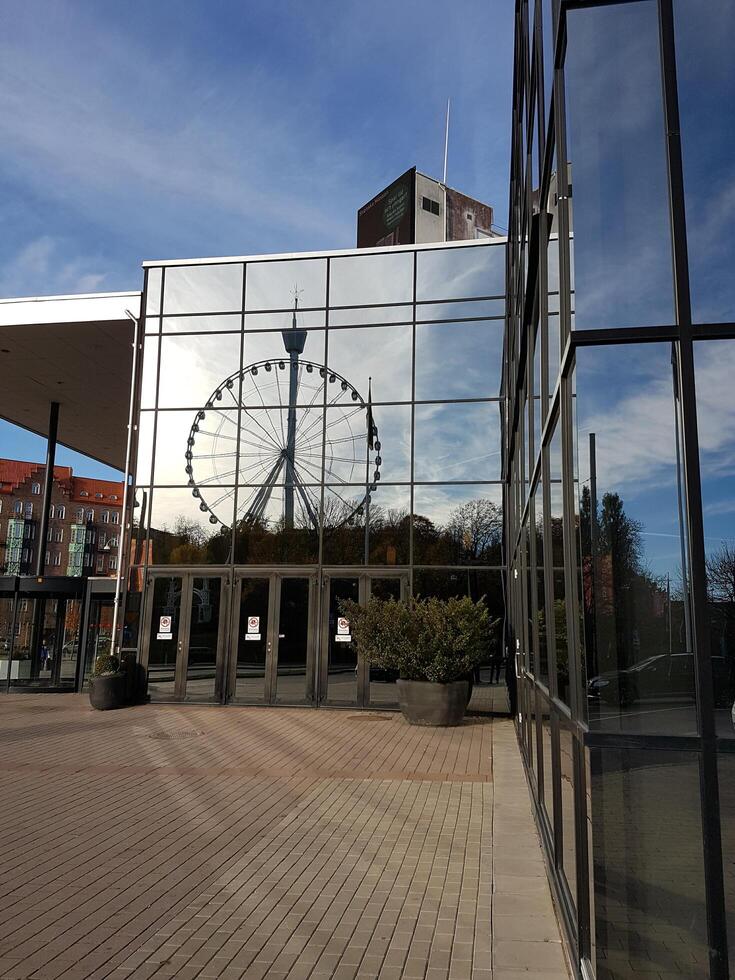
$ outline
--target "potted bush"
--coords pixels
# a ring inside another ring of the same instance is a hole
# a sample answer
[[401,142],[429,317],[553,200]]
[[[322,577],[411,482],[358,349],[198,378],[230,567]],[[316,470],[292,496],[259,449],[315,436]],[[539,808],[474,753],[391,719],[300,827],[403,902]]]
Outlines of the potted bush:
[[121,671],[118,658],[110,654],[103,654],[96,658],[93,668],[89,686],[89,696],[91,707],[101,710],[121,708],[127,703],[127,680],[125,672]]
[[397,688],[402,713],[410,724],[432,726],[453,726],[461,724],[469,698],[468,676],[487,657],[493,629],[486,606],[482,601],[474,602],[468,597],[443,600],[437,598],[411,599],[407,602],[372,598],[365,607],[351,601],[343,603],[344,615],[350,620],[351,630],[357,650],[374,667],[398,672]]

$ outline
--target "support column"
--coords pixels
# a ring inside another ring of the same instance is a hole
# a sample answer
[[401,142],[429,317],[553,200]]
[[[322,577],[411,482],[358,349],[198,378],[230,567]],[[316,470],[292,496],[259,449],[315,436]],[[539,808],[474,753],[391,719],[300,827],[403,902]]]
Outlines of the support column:
[[59,402],[51,402],[50,407],[47,448],[46,463],[41,518],[37,547],[36,568],[35,573],[37,577],[43,577],[45,570],[46,540],[48,534],[49,516],[53,483],[58,424]]

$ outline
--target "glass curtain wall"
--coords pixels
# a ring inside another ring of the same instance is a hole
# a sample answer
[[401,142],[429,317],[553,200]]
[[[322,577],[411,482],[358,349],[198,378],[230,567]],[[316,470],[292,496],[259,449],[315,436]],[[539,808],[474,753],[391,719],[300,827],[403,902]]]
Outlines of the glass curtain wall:
[[486,595],[496,617],[502,614],[501,372],[505,303],[505,240],[491,242],[298,257],[155,266],[146,269],[144,346],[138,388],[139,416],[131,580],[144,583],[146,568],[211,566],[212,573],[239,568],[365,566],[408,569],[414,593]]
[[735,86],[726,37],[735,24],[733,3],[718,0],[695,10],[682,0],[633,0],[618,3],[517,0],[503,403],[505,417],[506,540],[510,571],[508,644],[515,652],[519,685],[516,719],[560,909],[580,976],[609,980],[648,977],[726,978],[735,975],[735,823],[733,702],[735,698],[733,459],[731,415],[735,410],[730,364],[735,356],[734,238],[729,204],[735,177],[729,116]]

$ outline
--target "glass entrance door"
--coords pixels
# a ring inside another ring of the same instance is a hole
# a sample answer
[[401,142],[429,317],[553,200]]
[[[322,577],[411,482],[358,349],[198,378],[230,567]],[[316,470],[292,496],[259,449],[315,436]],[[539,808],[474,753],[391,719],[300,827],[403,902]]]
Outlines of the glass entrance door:
[[148,691],[153,701],[187,700],[211,703],[221,700],[223,691],[228,590],[226,577],[189,572],[178,574],[154,574],[149,575],[145,630],[148,642],[142,658],[148,669]]
[[314,671],[315,653],[314,634],[316,587],[315,575],[243,574],[237,576],[233,600],[233,616],[230,643],[230,661],[228,673],[228,699],[242,703],[283,704],[308,704],[314,701]]
[[395,707],[399,703],[395,688],[396,673],[369,666],[359,658],[351,635],[349,618],[344,615],[342,604],[347,598],[365,605],[370,596],[398,601],[407,598],[409,590],[408,572],[358,571],[351,573],[340,570],[325,575],[323,579],[323,602],[320,663],[320,702],[333,705],[353,705],[357,707]]

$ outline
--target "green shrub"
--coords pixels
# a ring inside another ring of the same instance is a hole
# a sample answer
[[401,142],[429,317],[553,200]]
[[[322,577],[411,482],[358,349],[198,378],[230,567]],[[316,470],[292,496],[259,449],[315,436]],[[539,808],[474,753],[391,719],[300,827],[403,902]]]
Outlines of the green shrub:
[[474,602],[468,597],[443,600],[437,598],[411,599],[406,602],[373,598],[363,607],[349,599],[341,604],[342,613],[350,620],[352,634],[358,652],[373,666],[398,673],[401,678],[446,683],[464,677],[489,657],[499,620],[491,622],[487,608],[482,600]]
[[92,677],[99,677],[116,673],[120,670],[120,663],[117,657],[110,654],[102,654],[96,658],[94,664],[92,672]]

